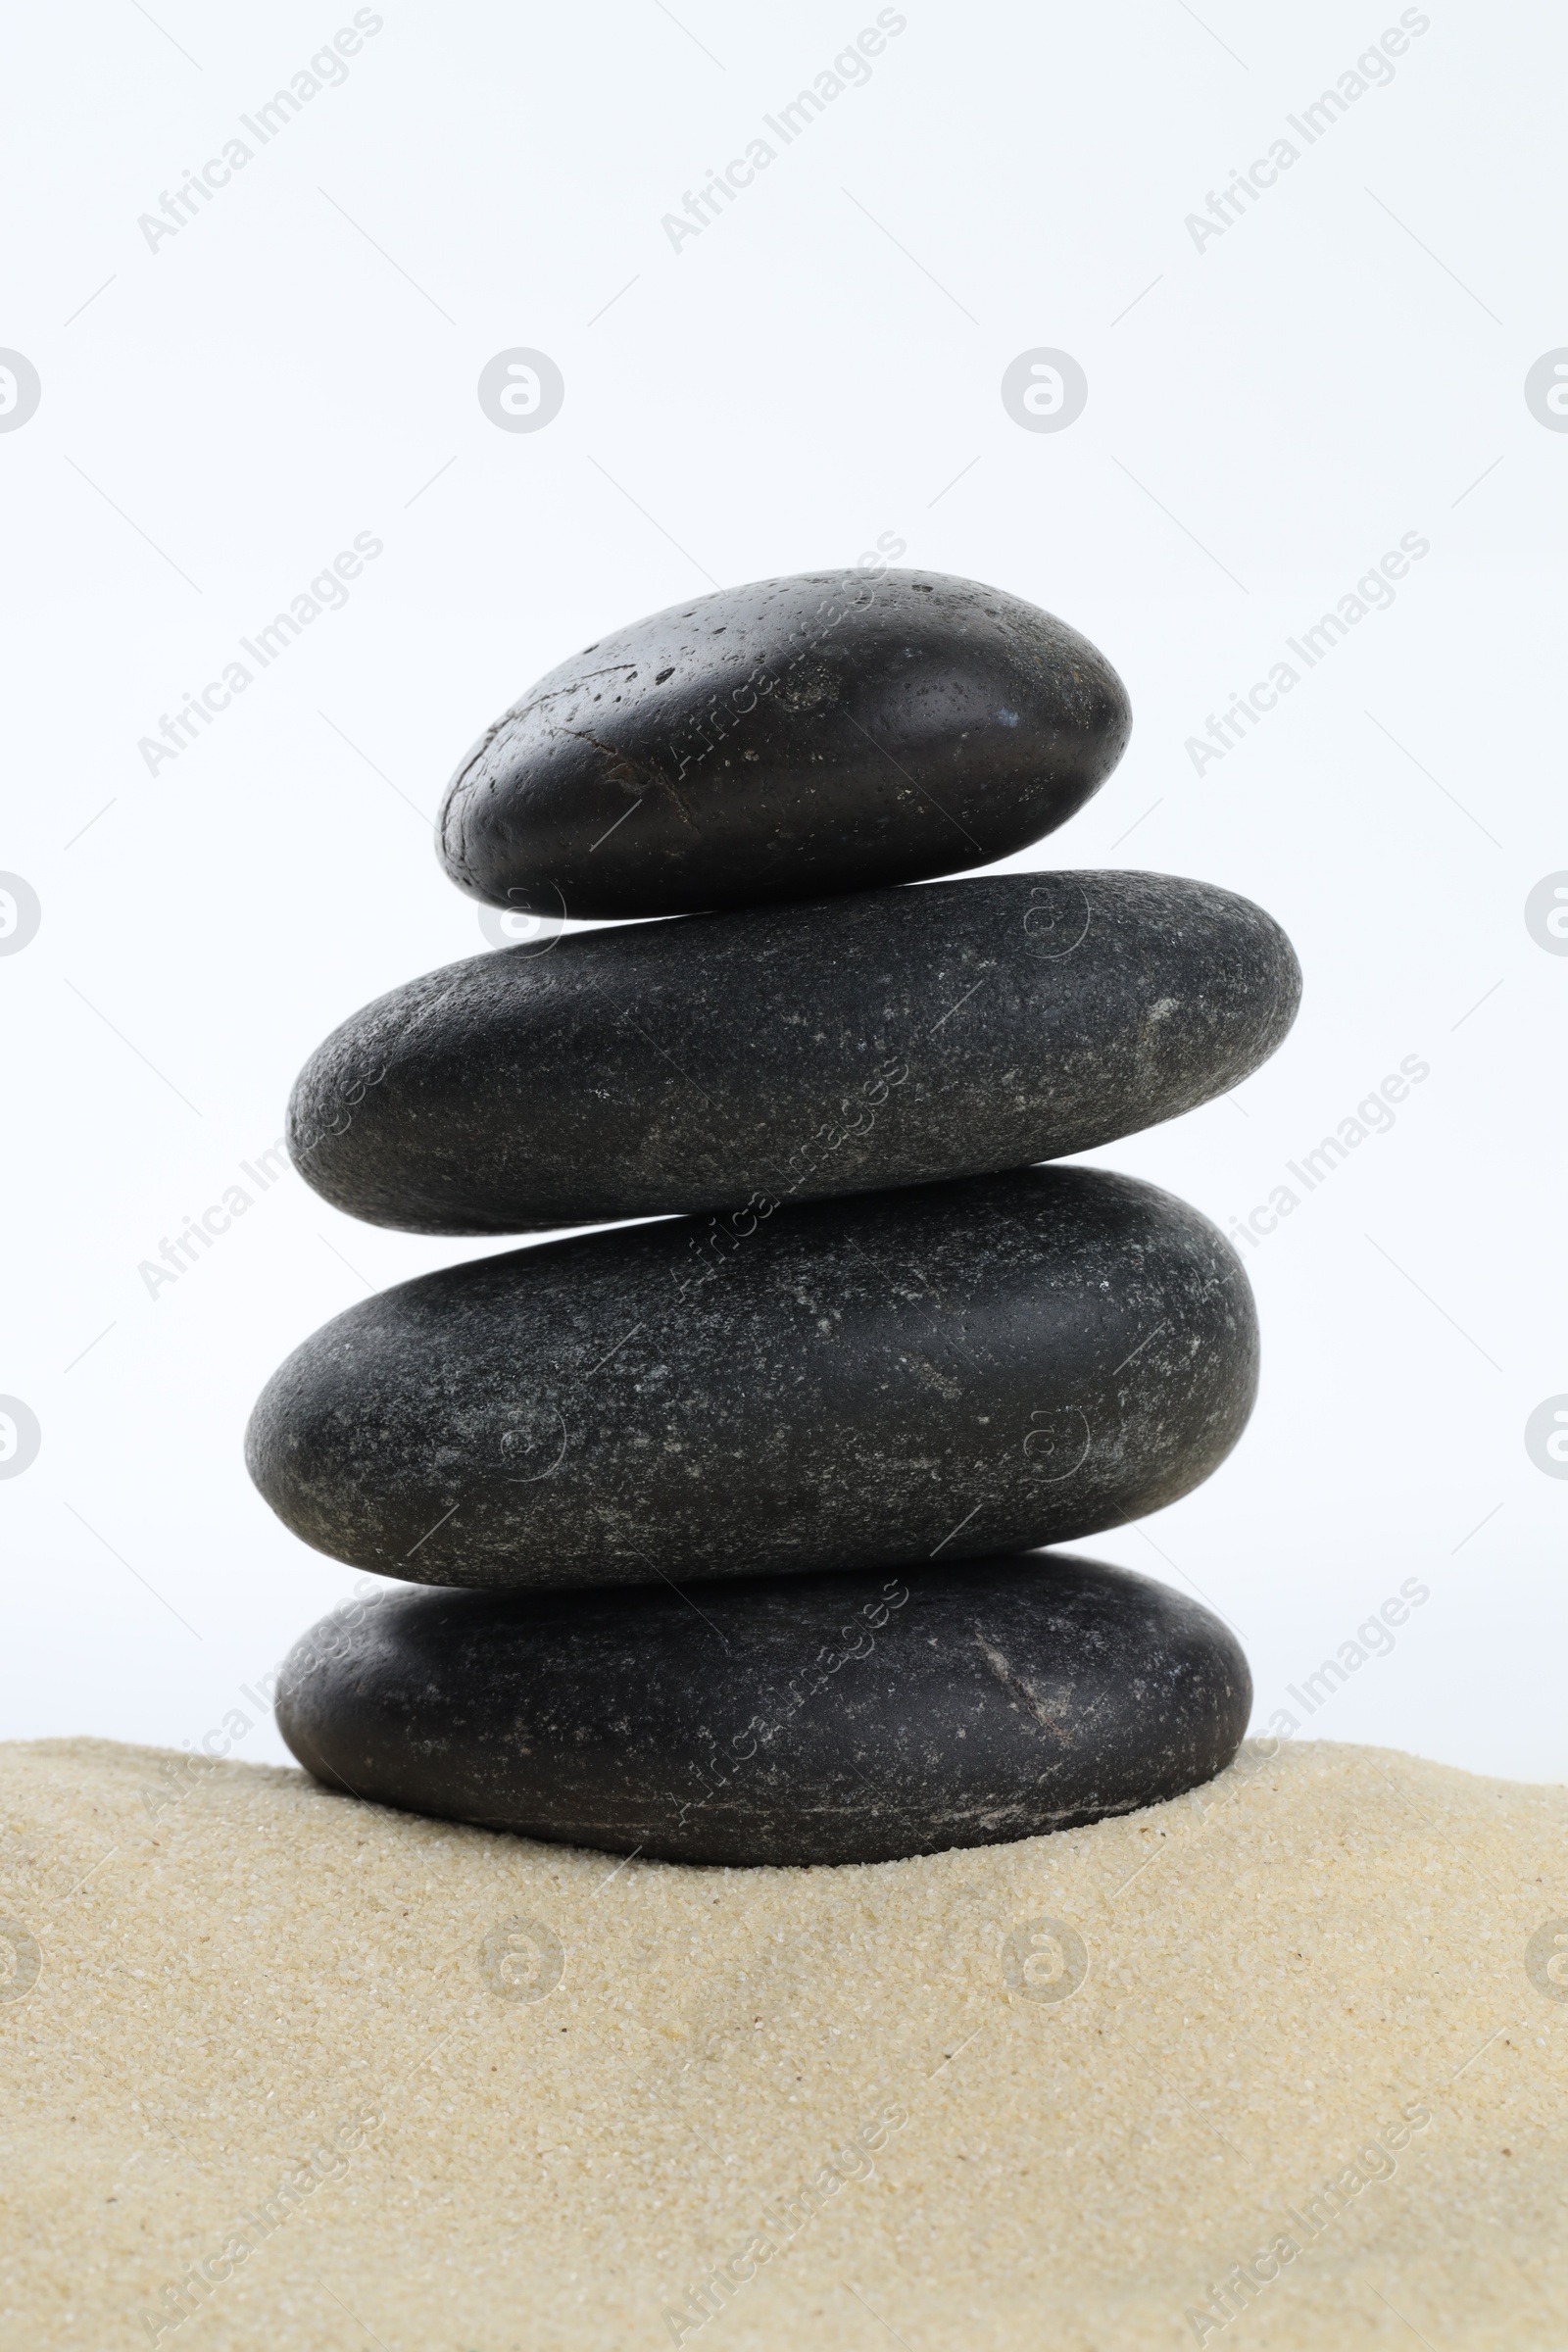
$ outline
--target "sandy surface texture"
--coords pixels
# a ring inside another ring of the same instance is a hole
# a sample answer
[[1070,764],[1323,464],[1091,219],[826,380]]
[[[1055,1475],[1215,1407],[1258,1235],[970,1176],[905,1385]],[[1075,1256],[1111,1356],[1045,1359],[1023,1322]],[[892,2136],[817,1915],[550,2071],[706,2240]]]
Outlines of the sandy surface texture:
[[0,1747],[0,2300],[8,2342],[70,2352],[161,2346],[324,2352],[629,2352],[662,2346],[1132,2352],[1188,2345],[1552,2352],[1568,2340],[1568,1789],[1490,1782],[1389,1751],[1324,1744],[1250,1745],[1227,1775],[1188,1799],[1055,1837],[879,1867],[717,1872],[612,1859],[403,1817],[321,1792],[299,1774],[81,1740]]

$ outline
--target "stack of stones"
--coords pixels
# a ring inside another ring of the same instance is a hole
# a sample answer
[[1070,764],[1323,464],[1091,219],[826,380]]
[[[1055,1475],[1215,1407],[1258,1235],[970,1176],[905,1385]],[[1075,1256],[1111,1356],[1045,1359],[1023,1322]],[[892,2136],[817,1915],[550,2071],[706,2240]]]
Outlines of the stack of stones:
[[1072,815],[1113,767],[1131,725],[1121,681],[1087,640],[1028,603],[963,579],[909,571],[781,578],[705,597],[606,637],[547,676],[476,745],[446,795],[438,838],[452,879],[533,935],[412,982],[354,1014],[310,1058],[290,1104],[290,1148],[306,1181],[347,1213],[416,1233],[493,1236],[613,1224],[413,1279],[336,1317],[283,1363],[255,1408],[247,1459],[267,1500],[305,1543],[397,1582],[300,1642],[281,1677],[277,1715],[292,1751],[321,1783],[390,1806],[623,1853],[731,1865],[862,1862],[1024,1837],[1166,1799],[1224,1768],[1246,1729],[1250,1677],[1228,1629],[1189,1598],[1127,1572],[1044,1550],[1163,1508],[1202,1481],[1237,1443],[1256,1389],[1256,1318],[1241,1262],[1204,1216],[1144,1181],[1054,1162],[1187,1110],[1237,1085],[1276,1048],[1295,1014],[1300,975],[1285,935],[1255,905],[1194,880],[1111,870],[928,879],[1009,857]]

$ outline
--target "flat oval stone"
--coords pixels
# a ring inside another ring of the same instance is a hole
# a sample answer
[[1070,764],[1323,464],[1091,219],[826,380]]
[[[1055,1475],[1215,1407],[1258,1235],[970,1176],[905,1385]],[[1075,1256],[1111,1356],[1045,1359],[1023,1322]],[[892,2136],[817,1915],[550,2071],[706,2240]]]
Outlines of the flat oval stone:
[[[700,1605],[662,1583],[605,1594],[497,1595],[424,1591],[378,1594],[313,1629],[284,1663],[276,1718],[291,1751],[318,1781],[379,1803],[539,1838],[673,1861],[737,1866],[875,1862],[1035,1836],[1167,1799],[1214,1776],[1233,1758],[1248,1724],[1251,1682],[1238,1642],[1209,1610],[1143,1577],[1072,1557],[1033,1554],[871,1574],[842,1570],[704,1588]],[[1020,1983],[1050,1999],[1054,1979],[1019,1956]]]
[[826,1555],[848,1571],[1067,1542],[1162,1507],[1200,1483],[1235,1444],[1253,1401],[1258,1357],[1254,1307],[1241,1261],[1199,1212],[1150,1185],[1100,1170],[1045,1168],[716,1220],[669,1220],[534,1246],[418,1277],[355,1305],[317,1332],[272,1375],[252,1415],[246,1456],[261,1493],[301,1540],[340,1559],[415,1582],[482,1588],[560,1588],[811,1571]]
[[973,581],[934,572],[847,570],[766,580],[701,597],[613,631],[550,672],[479,739],[449,785],[438,822],[438,849],[449,875],[467,893],[498,906],[567,917],[665,914],[857,890],[961,870],[1008,856],[1061,824],[1092,795],[1120,758],[1132,724],[1125,689],[1103,656],[1077,632],[1026,601]]
[[300,1173],[340,1209],[369,1221],[426,1233],[506,1233],[730,1205],[754,1197],[807,1199],[1003,1169],[1083,1151],[1185,1111],[1240,1082],[1277,1047],[1296,1013],[1301,976],[1285,933],[1251,902],[1200,882],[1152,874],[1086,871],[1004,876],[863,893],[804,905],[606,929],[560,939],[550,954],[515,948],[459,962],[408,984],[358,1012],[318,1048],[299,1077],[289,1110],[289,1146]]

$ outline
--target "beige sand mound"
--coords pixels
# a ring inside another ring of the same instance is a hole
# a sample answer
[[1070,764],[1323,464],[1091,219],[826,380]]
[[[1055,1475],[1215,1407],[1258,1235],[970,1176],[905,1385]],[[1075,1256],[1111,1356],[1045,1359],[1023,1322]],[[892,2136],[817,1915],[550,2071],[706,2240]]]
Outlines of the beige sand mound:
[[322,1793],[298,1774],[76,1740],[0,1748],[0,2014],[6,2343],[91,2352],[145,2345],[492,2352],[655,2347],[1496,2347],[1518,2352],[1568,2344],[1568,1789],[1488,1782],[1393,1752],[1324,1744],[1258,1749],[1194,1798],[1054,1838],[871,1868],[717,1872],[609,1859],[419,1821]]

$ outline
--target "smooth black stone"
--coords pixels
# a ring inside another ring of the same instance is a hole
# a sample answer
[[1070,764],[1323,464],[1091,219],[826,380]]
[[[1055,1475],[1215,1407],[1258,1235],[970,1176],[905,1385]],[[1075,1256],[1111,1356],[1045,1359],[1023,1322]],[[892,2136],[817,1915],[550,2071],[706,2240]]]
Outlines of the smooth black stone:
[[569,917],[663,914],[822,895],[954,872],[1011,855],[1059,825],[1089,798],[1119,760],[1132,724],[1125,689],[1102,655],[1076,631],[1024,600],[969,580],[935,572],[852,570],[771,579],[698,598],[612,632],[548,673],[473,746],[447,790],[437,830],[445,869],[464,890],[492,904]]
[[1089,872],[996,877],[857,894],[808,905],[618,927],[560,939],[551,954],[510,949],[429,973],[365,1007],[318,1047],[296,1082],[287,1127],[294,1162],[309,1183],[347,1214],[418,1232],[504,1233],[734,1204],[753,1196],[808,1199],[1007,1168],[1083,1151],[1182,1112],[1240,1082],[1276,1048],[1296,1013],[1301,976],[1285,933],[1252,903],[1200,882],[1144,873]]
[[1238,1749],[1250,1712],[1251,1681],[1241,1649],[1220,1620],[1189,1599],[1134,1574],[1071,1557],[1032,1554],[894,1572],[813,1574],[703,1589],[701,1610],[663,1584],[601,1594],[505,1595],[421,1592],[379,1594],[312,1630],[284,1664],[276,1719],[292,1752],[318,1781],[383,1804],[551,1840],[673,1861],[740,1866],[874,1862],[1040,1835],[1167,1799],[1222,1771]]
[[417,1583],[537,1590],[810,1570],[827,1557],[849,1570],[1067,1542],[1158,1509],[1201,1483],[1241,1435],[1255,1392],[1255,1311],[1241,1261],[1200,1212],[1150,1185],[1097,1170],[1042,1168],[725,1220],[670,1220],[548,1243],[429,1274],[357,1304],[313,1335],[275,1373],[257,1403],[246,1442],[250,1472],[271,1506],[303,1541],[340,1559]]

